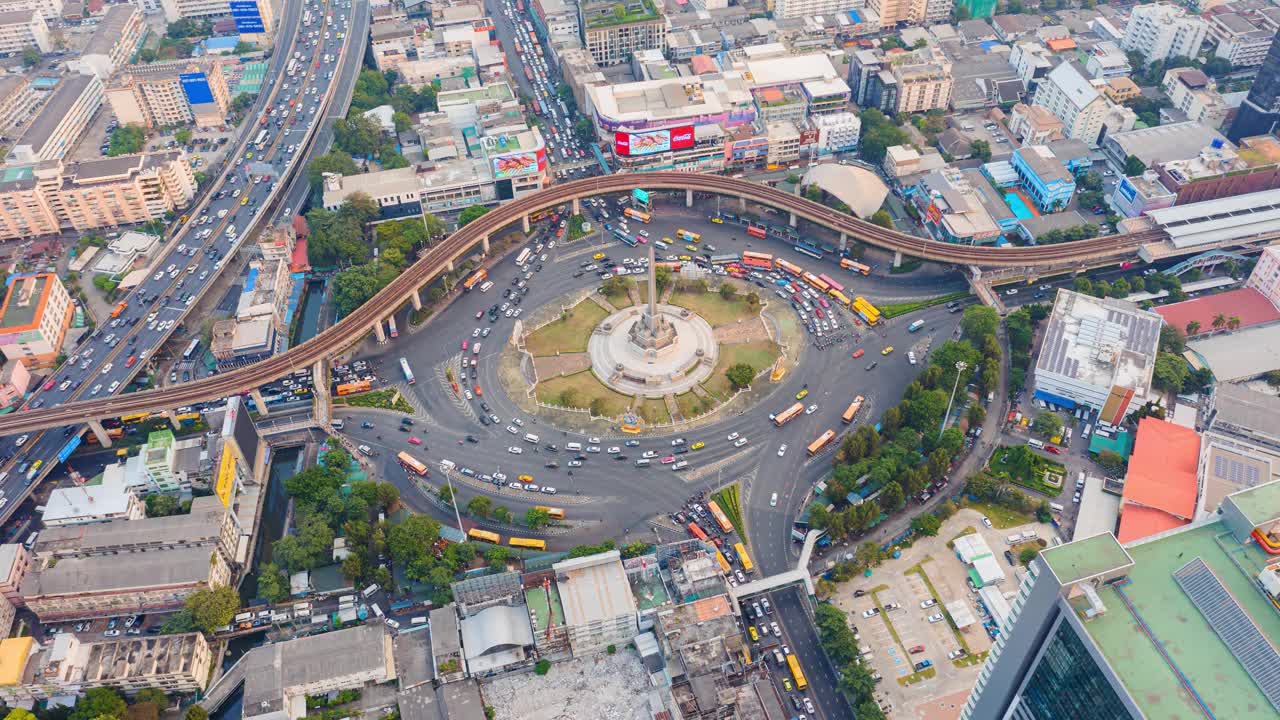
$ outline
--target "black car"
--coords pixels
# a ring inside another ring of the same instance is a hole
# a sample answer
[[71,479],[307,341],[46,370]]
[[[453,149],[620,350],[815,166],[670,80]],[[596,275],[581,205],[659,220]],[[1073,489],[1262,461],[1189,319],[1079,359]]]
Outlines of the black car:
[[869,371],[874,369],[878,365],[878,361],[873,361],[866,366],[865,370]]
[[480,415],[479,418],[480,423],[484,426],[487,426],[491,424],[490,419],[484,415]]
[[544,467],[550,469],[559,468],[558,462],[554,461],[549,461],[544,464]]
[[398,425],[398,430],[402,432],[407,433],[411,432],[411,431],[408,427],[404,425],[400,425],[399,427]]
[[414,421],[409,418],[402,418],[400,422],[403,425],[410,426],[414,426]]
[[1010,550],[1005,550],[1003,553],[1008,563],[1012,566],[1016,565],[1016,561],[1014,556]]

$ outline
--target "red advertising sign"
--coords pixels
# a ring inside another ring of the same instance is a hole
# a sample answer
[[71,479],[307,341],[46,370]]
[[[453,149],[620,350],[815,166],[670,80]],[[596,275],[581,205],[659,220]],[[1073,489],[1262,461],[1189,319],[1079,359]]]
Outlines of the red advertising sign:
[[694,135],[693,126],[686,125],[673,128],[634,133],[615,131],[614,152],[618,157],[633,156],[641,156],[670,151],[691,148],[694,144]]
[[694,143],[694,130],[693,126],[682,126],[670,129],[670,146],[672,150],[678,150],[693,147]]
[[630,156],[630,134],[623,132],[615,132],[615,142],[614,151],[617,156]]
[[814,144],[818,141],[819,131],[816,129],[807,129],[800,133],[800,145],[805,146]]

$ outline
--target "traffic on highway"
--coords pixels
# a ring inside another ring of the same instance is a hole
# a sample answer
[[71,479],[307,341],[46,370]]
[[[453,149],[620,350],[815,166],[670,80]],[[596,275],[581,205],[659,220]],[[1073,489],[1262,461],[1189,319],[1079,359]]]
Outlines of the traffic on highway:
[[[292,38],[276,56],[251,121],[247,122],[226,167],[202,200],[180,219],[144,280],[116,303],[110,315],[74,349],[49,382],[30,398],[27,407],[31,409],[120,394],[174,333],[179,331],[190,308],[212,284],[264,214],[279,181],[293,169],[295,154],[304,146],[314,125],[340,58],[352,3],[310,1],[295,8],[286,22],[297,26]],[[82,425],[9,437],[0,440],[0,459],[7,467],[0,475],[0,512],[5,518],[17,507],[17,499],[77,446]],[[282,209],[288,217],[293,208]],[[210,371],[197,370],[199,377]]]

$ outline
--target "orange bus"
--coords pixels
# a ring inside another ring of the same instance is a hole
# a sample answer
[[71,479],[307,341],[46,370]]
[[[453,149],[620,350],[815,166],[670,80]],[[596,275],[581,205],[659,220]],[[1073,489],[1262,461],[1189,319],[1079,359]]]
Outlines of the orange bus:
[[128,306],[128,301],[120,301],[113,309],[110,314],[111,318],[118,318],[122,313]]
[[468,291],[472,289],[487,278],[487,271],[484,269],[480,269],[465,280],[463,284],[464,290]]
[[778,268],[794,276],[799,276],[804,272],[802,268],[779,257],[776,261]]
[[716,501],[713,500],[708,503],[708,509],[711,514],[722,531],[726,533],[732,532],[733,527],[725,514],[718,505]]
[[705,542],[709,542],[709,538],[706,534],[696,522],[690,522],[687,527],[690,533],[695,537]]
[[755,226],[749,225],[746,230],[747,234],[753,237],[764,239],[766,236],[766,231],[764,227]]
[[429,474],[427,466],[404,451],[398,453],[397,458],[400,464],[407,470],[413,471],[420,476],[425,476]]
[[864,396],[858,395],[852,402],[842,416],[842,420],[844,424],[850,424],[859,411],[864,401]]
[[361,380],[355,382],[336,385],[336,395],[341,396],[369,391],[371,388],[371,381],[367,380]]
[[535,509],[546,511],[549,517],[556,520],[563,520],[565,517],[565,513],[564,509],[547,506],[536,506]]
[[749,267],[772,270],[773,266],[773,257],[768,254],[749,251],[742,252],[742,263]]
[[824,294],[828,293],[831,289],[831,285],[826,282],[814,274],[806,271],[802,276],[806,283]]
[[775,425],[780,427],[803,412],[804,407],[801,403],[797,402],[781,413],[777,414],[774,418]]
[[651,221],[651,216],[647,213],[628,207],[624,209],[624,214],[625,216],[647,224]]
[[840,266],[845,269],[860,273],[864,275],[869,275],[870,271],[870,267],[861,263],[852,260],[847,258],[842,258],[840,262]]
[[834,430],[828,429],[807,447],[808,455],[813,456],[827,446],[834,438],[836,434]]

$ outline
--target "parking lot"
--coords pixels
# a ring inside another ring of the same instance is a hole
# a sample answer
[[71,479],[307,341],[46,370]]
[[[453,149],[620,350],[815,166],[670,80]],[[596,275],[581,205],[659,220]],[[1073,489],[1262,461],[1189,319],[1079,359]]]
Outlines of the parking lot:
[[[1017,577],[1004,556],[1005,538],[1015,530],[986,527],[979,512],[964,508],[946,522],[936,537],[924,538],[866,576],[841,585],[832,602],[849,613],[848,620],[857,631],[864,658],[881,678],[875,696],[892,717],[937,720],[956,718],[993,641],[982,624],[989,619],[968,582],[968,568],[947,544],[959,535],[977,532],[985,539],[1007,576],[1000,588],[1006,595],[1017,590]],[[958,631],[944,605],[959,600],[976,621]],[[1025,528],[1036,530],[1042,538],[1052,537],[1053,527],[1034,523]]]

